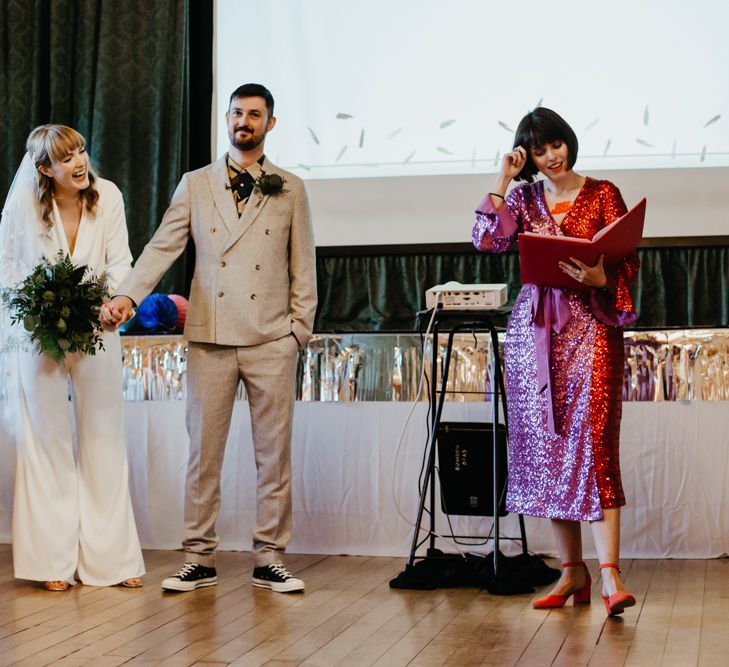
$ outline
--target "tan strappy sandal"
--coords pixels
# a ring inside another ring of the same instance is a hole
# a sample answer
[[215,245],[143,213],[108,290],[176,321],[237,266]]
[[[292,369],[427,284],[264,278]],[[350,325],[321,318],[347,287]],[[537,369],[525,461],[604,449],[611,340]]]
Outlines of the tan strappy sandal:
[[129,588],[139,588],[143,587],[143,583],[141,579],[137,578],[131,578],[123,581],[118,584],[118,586]]
[[42,586],[44,590],[52,592],[61,592],[69,590],[70,586],[68,582],[63,580],[54,580],[52,581],[46,581],[42,582]]

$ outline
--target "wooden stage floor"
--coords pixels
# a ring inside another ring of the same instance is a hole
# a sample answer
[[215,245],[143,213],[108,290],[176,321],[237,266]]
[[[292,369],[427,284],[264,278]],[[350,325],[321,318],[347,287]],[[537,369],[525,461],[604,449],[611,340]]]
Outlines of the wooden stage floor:
[[[387,582],[404,567],[404,558],[292,555],[286,560],[290,570],[305,579],[307,593],[287,595],[251,588],[252,559],[249,553],[221,552],[218,558],[219,585],[189,593],[162,593],[158,583],[181,565],[181,552],[145,551],[147,573],[143,590],[76,586],[68,593],[48,593],[35,584],[13,579],[10,545],[0,545],[0,665],[266,665],[278,667],[294,665],[396,665],[594,666],[598,667],[667,665],[679,667],[729,665],[729,560],[623,560],[624,578],[639,602],[619,619],[606,619],[597,581],[593,584],[593,605],[544,612],[530,609],[531,595],[500,597],[475,589],[453,589],[424,592],[391,590]],[[597,563],[588,562],[594,576]]]

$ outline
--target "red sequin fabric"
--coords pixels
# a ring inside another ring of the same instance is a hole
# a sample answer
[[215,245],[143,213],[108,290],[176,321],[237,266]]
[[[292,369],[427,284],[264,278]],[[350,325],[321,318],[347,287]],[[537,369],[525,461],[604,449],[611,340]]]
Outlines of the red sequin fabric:
[[[525,285],[516,300],[508,325],[504,353],[509,419],[509,470],[507,504],[508,511],[535,516],[573,520],[601,520],[605,509],[625,505],[619,465],[619,434],[622,404],[621,395],[624,360],[622,326],[636,319],[629,290],[638,273],[638,256],[631,254],[619,265],[607,269],[608,283],[605,289],[582,292],[564,290],[570,309],[569,320],[559,333],[552,332],[550,342],[550,377],[555,433],[548,428],[548,395],[538,386],[535,332],[531,306],[532,286]],[[547,208],[542,180],[512,190],[504,205],[495,208],[488,194],[477,211],[472,240],[478,249],[503,253],[520,231],[588,238],[627,211],[619,190],[612,183],[588,178],[566,216],[557,224]]]

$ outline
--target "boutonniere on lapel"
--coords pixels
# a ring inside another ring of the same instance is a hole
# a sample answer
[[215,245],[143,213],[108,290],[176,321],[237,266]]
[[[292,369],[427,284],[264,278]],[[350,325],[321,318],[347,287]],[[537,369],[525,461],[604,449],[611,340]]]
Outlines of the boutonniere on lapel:
[[[285,189],[286,179],[275,173],[269,174],[262,170],[254,185],[260,191],[263,196],[271,196],[275,197],[279,195],[288,193],[288,189]],[[255,206],[257,207],[261,204],[263,197],[261,197]]]

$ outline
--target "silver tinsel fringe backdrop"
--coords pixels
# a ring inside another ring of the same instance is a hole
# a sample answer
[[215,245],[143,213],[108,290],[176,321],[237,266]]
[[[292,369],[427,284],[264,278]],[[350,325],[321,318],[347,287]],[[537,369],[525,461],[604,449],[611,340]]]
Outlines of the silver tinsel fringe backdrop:
[[[303,401],[411,401],[416,397],[421,371],[421,340],[418,334],[348,334],[344,335],[315,335],[300,354],[298,376],[297,398]],[[729,330],[722,329],[625,332],[626,359],[623,392],[624,401],[729,400]],[[122,337],[123,361],[123,389],[126,400],[181,400],[185,398],[186,344],[180,336]],[[481,401],[490,390],[490,340],[486,334],[456,335],[449,374],[447,399],[457,401]],[[429,384],[432,338],[425,341],[426,379]],[[438,373],[439,377],[445,348],[444,336],[438,350]],[[420,400],[426,400],[428,383]],[[243,398],[244,392],[241,385],[239,395]]]

